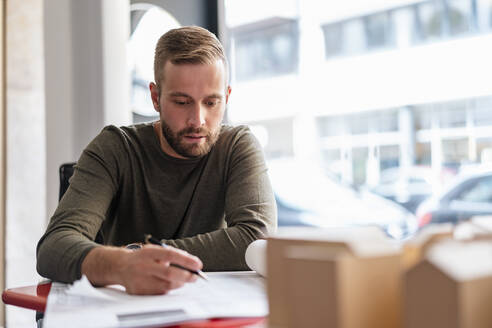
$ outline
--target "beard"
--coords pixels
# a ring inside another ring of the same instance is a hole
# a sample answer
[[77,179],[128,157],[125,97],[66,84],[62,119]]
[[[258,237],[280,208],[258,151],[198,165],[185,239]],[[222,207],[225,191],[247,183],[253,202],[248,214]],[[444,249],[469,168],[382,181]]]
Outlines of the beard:
[[[162,133],[170,146],[177,154],[187,158],[199,158],[209,153],[212,147],[218,139],[220,130],[220,127],[213,130],[209,130],[204,128],[197,128],[189,127],[176,132],[173,131],[165,122],[161,120],[161,127]],[[196,134],[205,135],[205,143],[201,144],[189,144],[184,142],[185,135],[189,134]]]

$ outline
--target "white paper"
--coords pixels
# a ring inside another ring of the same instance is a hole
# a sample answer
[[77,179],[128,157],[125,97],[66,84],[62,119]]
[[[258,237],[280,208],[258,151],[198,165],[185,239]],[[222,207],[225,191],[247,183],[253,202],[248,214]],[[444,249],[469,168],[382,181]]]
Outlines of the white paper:
[[94,288],[85,275],[83,275],[81,279],[73,283],[73,285],[67,287],[66,292],[67,295],[75,296],[79,296],[87,298],[99,299],[106,300],[116,300],[103,293],[100,289]]
[[[48,297],[44,323],[44,328],[73,327],[145,327],[170,325],[179,322],[209,318],[244,317],[260,317],[268,315],[268,305],[266,296],[264,279],[254,272],[215,272],[206,274],[209,278],[208,282],[200,279],[181,288],[170,292],[166,295],[150,296],[127,295],[122,286],[111,286],[104,288],[96,288],[83,284],[83,288],[78,288],[76,293],[68,291],[73,287],[65,284],[53,283],[52,288]],[[101,294],[105,297],[93,297]]]

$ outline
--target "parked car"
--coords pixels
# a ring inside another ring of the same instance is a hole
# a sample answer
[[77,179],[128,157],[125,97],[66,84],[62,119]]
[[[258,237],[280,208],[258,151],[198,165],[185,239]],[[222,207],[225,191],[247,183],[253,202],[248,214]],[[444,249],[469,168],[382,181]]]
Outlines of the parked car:
[[478,215],[492,215],[492,169],[488,168],[487,169],[464,173],[459,175],[453,183],[443,190],[439,195],[433,196],[421,204],[417,210],[418,224],[420,228],[432,223],[441,223],[446,222],[457,223]]
[[414,214],[421,202],[430,197],[436,186],[440,183],[439,179],[436,179],[430,167],[418,166],[414,166],[405,169],[397,167],[386,169],[381,172],[379,184],[367,187],[369,190],[381,196],[398,203]]
[[410,235],[417,230],[416,217],[411,213],[397,204],[366,190],[360,190],[338,180],[334,177],[327,176],[323,170],[312,163],[308,163],[285,159],[269,162],[269,173],[277,201],[279,226],[309,226],[326,228],[331,227],[362,226],[378,226],[390,236],[396,239],[400,239]]

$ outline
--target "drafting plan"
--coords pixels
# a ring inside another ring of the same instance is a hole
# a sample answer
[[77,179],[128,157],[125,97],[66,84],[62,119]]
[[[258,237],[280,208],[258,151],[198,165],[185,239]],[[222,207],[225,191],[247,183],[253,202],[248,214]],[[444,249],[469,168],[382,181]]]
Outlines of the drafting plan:
[[181,288],[170,292],[166,295],[150,296],[127,295],[122,286],[110,286],[102,288],[94,288],[85,277],[71,285],[58,283],[53,283],[48,298],[43,327],[48,328],[69,327],[162,327],[180,322],[210,318],[245,317],[262,317],[268,315],[268,304],[266,295],[265,280],[255,272],[208,272],[209,282],[200,279]]

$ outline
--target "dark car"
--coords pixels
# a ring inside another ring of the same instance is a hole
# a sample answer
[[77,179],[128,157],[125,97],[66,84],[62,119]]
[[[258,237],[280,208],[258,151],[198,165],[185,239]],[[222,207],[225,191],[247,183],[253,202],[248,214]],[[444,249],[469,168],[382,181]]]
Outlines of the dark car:
[[420,228],[431,223],[442,223],[446,222],[457,223],[461,221],[470,219],[471,217],[481,215],[492,215],[492,168],[471,173],[465,174],[458,176],[454,183],[444,190],[440,195],[434,196],[423,202],[417,210],[418,224]]

